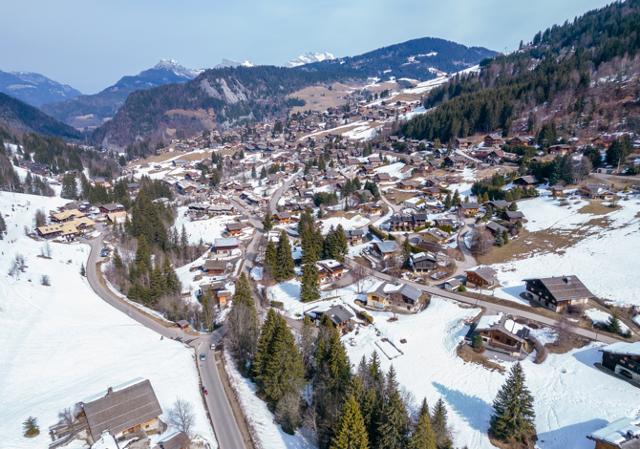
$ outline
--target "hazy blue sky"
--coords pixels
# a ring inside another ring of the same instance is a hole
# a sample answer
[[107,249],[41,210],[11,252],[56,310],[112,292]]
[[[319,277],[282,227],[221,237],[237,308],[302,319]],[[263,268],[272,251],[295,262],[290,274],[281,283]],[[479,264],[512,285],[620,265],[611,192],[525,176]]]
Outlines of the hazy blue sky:
[[607,0],[231,0],[5,0],[2,6],[0,25],[0,69],[40,72],[56,80],[68,83],[86,93],[93,93],[116,81],[123,75],[136,73],[155,64],[160,58],[172,58],[189,67],[212,67],[223,58],[238,60],[248,59],[259,64],[281,64],[305,51],[329,51],[338,56],[357,54],[386,45],[424,36],[442,37],[468,45],[484,46],[498,51],[513,50],[521,39],[527,41],[538,30],[607,4]]

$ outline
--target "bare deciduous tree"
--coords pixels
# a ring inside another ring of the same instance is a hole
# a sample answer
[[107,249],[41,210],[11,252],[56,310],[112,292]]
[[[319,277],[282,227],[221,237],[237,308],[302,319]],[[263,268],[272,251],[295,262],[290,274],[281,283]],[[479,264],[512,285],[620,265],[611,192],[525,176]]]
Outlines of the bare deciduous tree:
[[487,254],[491,249],[494,243],[494,239],[490,232],[484,227],[478,227],[473,230],[472,233],[470,245],[470,250],[475,256]]
[[169,424],[175,428],[189,435],[194,424],[195,419],[192,404],[183,399],[177,399],[170,410],[168,416]]

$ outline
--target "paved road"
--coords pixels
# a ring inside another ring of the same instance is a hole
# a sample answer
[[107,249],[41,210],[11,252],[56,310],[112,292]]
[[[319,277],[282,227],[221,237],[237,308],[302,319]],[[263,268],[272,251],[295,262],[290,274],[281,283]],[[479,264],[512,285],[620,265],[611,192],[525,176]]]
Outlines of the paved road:
[[277,208],[277,204],[280,198],[290,187],[297,178],[303,174],[303,169],[301,169],[288,179],[275,191],[270,200],[268,206],[269,210],[272,214],[276,212]]
[[[517,317],[523,318],[549,326],[556,327],[560,326],[560,320],[536,313],[534,309],[527,311],[500,303],[496,303],[485,300],[473,298],[439,288],[399,279],[364,266],[360,265],[367,273],[380,279],[392,282],[402,282],[413,286],[431,295],[442,297],[474,306],[483,307],[492,312],[500,312]],[[570,325],[565,328],[573,334],[593,340],[603,342],[608,344],[620,341],[627,341],[622,338],[617,338],[588,329],[577,326]],[[351,257],[344,260],[347,265],[353,267],[358,264]]]
[[[215,359],[214,352],[209,349],[211,345],[220,342],[225,330],[221,329],[210,334],[202,334],[196,335],[188,333],[175,326],[152,317],[113,293],[108,287],[101,282],[97,272],[97,263],[100,258],[99,253],[103,245],[103,236],[101,235],[95,239],[88,241],[91,250],[86,269],[87,279],[93,290],[106,302],[146,327],[167,338],[178,339],[195,349],[197,366],[202,384],[209,391],[205,398],[205,402],[214,427],[216,438],[221,449],[241,449],[246,447],[243,437],[225,392],[216,363],[221,363]],[[199,361],[197,356],[202,353],[206,354],[205,362]]]

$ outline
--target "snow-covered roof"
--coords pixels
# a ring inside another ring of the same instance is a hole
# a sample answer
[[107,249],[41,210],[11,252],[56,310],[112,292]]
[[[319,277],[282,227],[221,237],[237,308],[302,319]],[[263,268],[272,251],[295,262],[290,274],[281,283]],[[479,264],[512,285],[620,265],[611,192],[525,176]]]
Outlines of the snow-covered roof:
[[589,438],[597,441],[601,441],[613,444],[622,448],[622,444],[633,439],[640,440],[640,418],[622,418],[613,422],[601,429],[590,434]]
[[621,355],[640,356],[640,342],[628,343],[630,342],[617,342],[601,348],[601,351]]

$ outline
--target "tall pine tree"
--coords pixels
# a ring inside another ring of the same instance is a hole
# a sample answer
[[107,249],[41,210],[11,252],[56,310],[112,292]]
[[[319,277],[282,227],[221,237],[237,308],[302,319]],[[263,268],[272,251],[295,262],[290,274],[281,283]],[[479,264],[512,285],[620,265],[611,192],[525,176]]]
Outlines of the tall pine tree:
[[358,403],[352,394],[346,400],[343,407],[339,423],[335,435],[332,440],[330,449],[369,449],[367,432],[364,423],[359,407]]
[[287,235],[283,229],[280,234],[276,252],[276,256],[277,264],[274,271],[275,276],[274,277],[276,281],[281,282],[291,279],[294,275],[294,263],[291,252],[291,246]]
[[429,410],[425,400],[422,405],[417,421],[409,440],[408,447],[410,449],[437,449],[435,433],[432,428],[430,415],[429,414]]
[[525,377],[520,363],[516,363],[512,368],[508,377],[493,403],[494,413],[491,418],[489,431],[490,435],[498,440],[509,443],[518,443],[530,445],[536,441],[535,414],[533,407],[533,397],[525,384]]
[[245,273],[242,273],[236,283],[235,288],[235,292],[232,298],[232,306],[227,321],[229,341],[231,350],[239,367],[244,373],[248,373],[250,369],[250,364],[256,349],[258,334],[259,334],[257,313],[254,300],[252,296],[251,287]]
[[300,300],[303,302],[307,302],[314,301],[320,298],[320,294],[318,286],[319,280],[318,270],[315,263],[306,263],[303,267],[303,271],[301,287]]

